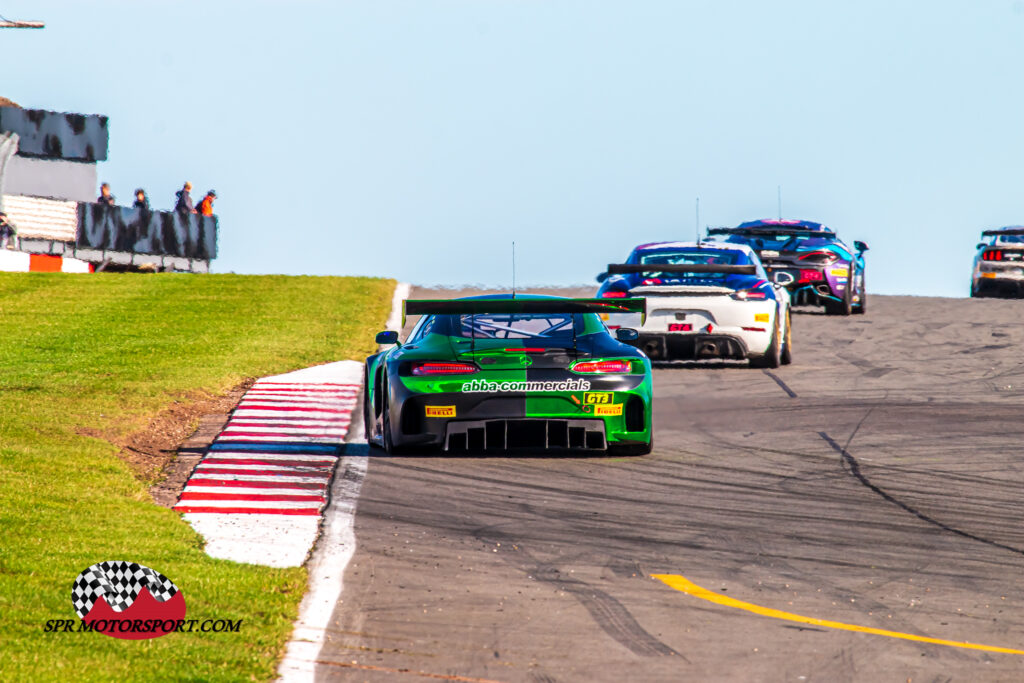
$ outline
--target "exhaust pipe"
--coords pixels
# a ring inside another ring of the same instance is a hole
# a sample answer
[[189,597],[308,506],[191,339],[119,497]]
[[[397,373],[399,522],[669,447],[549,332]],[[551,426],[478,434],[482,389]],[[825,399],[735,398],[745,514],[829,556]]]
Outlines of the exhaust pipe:
[[706,342],[701,345],[699,353],[702,356],[718,356],[718,345],[714,342]]

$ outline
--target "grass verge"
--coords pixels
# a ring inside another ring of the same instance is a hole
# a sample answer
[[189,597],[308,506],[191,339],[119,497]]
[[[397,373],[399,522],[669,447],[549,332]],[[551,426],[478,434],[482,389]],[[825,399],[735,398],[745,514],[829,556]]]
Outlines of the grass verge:
[[[358,278],[214,275],[62,274],[0,273],[0,615],[0,680],[266,680],[273,677],[305,587],[306,569],[271,569],[211,559],[201,550],[201,540],[177,514],[152,503],[146,487],[117,456],[115,442],[145,427],[163,408],[199,395],[218,396],[244,380],[340,359],[359,359],[374,351],[373,335],[388,315],[394,281]],[[243,619],[239,633],[177,633],[147,641],[120,640],[92,633],[44,633],[47,619],[77,619],[70,602],[71,583],[84,568],[104,560],[129,560],[153,567],[173,580],[185,594],[190,619]]]

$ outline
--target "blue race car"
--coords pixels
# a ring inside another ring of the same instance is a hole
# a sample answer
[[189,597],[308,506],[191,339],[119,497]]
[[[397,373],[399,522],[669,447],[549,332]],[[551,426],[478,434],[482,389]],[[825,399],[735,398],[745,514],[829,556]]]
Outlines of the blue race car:
[[863,314],[866,310],[865,266],[863,253],[869,249],[865,242],[855,241],[853,250],[848,246],[830,229],[820,223],[801,220],[765,219],[742,223],[734,228],[713,228],[708,230],[708,236],[730,243],[746,244],[757,252],[773,282],[785,286],[791,293],[793,305],[823,305],[827,314],[836,315]]

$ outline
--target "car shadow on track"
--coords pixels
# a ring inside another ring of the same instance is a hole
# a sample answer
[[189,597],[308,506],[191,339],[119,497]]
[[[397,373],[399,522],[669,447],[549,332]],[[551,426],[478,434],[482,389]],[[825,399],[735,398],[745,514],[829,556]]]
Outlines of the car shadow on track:
[[346,444],[344,456],[398,459],[433,458],[458,459],[522,459],[575,460],[612,460],[642,458],[643,456],[626,455],[596,450],[572,451],[568,450],[536,451],[528,449],[501,451],[470,451],[448,452],[437,449],[404,450],[400,452],[389,454],[378,446],[366,444]]

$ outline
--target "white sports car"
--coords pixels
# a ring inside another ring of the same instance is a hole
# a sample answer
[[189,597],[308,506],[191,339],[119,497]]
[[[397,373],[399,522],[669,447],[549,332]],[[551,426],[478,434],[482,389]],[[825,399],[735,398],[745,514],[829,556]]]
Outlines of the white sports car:
[[634,249],[625,264],[612,264],[599,277],[598,297],[647,297],[647,320],[641,324],[638,316],[615,314],[607,321],[608,327],[632,327],[639,330],[639,339],[633,342],[653,360],[749,359],[752,367],[777,367],[792,361],[790,296],[785,287],[770,282],[757,254],[747,245],[712,242],[667,242],[640,245]]
[[981,241],[977,245],[977,252],[974,259],[971,287],[971,297],[1001,296],[1024,296],[1024,226],[1011,226],[983,232]]

